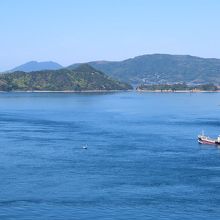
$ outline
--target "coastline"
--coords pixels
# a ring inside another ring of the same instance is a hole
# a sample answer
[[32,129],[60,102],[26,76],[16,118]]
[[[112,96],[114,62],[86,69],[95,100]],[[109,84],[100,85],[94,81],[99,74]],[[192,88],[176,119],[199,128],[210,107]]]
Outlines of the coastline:
[[152,93],[216,93],[220,92],[220,90],[213,91],[199,90],[179,90],[175,91],[169,90],[136,90],[137,92]]
[[130,92],[147,93],[219,93],[220,91],[220,90],[212,91],[198,90],[194,91],[188,90],[177,90],[179,91],[164,90],[160,91],[162,90],[84,90],[80,91],[70,90],[55,90],[57,91],[45,90],[40,91],[38,90],[31,90],[25,91],[19,90],[16,90],[12,91],[0,91],[0,93],[109,93],[126,92]]
[[54,91],[48,90],[41,90],[43,91],[37,90],[29,90],[25,91],[21,90],[16,90],[12,91],[0,91],[2,93],[108,93],[125,92],[130,92],[134,90],[83,90],[79,91],[73,90],[58,90]]

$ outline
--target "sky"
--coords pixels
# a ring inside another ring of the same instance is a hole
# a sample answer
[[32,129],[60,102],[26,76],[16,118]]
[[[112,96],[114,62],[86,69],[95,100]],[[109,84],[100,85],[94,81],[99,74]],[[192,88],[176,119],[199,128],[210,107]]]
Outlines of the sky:
[[64,66],[79,62],[85,62],[97,60],[121,60],[144,54],[160,53],[179,54],[186,54],[204,57],[211,57],[220,58],[220,0],[7,0],[5,1],[0,1],[0,71],[7,70],[21,64],[32,60],[43,61],[54,61],[59,63]]

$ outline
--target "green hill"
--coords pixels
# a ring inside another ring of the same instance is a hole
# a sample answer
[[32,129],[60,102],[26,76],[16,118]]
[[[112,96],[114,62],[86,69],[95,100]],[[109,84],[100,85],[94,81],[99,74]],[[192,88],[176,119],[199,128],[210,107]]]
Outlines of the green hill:
[[139,84],[144,82],[151,83],[176,83],[180,82],[193,83],[215,83],[220,84],[220,59],[209,59],[186,55],[178,55],[156,54],[146,55],[140,56],[122,61],[114,62],[103,61],[91,62],[89,64],[96,68],[117,79],[131,83]]
[[75,70],[64,69],[56,70],[37,71],[29,73],[23,72],[16,72],[4,74],[0,75],[0,91],[72,91],[105,90],[127,90],[133,88],[129,85],[110,78],[103,73],[98,71],[86,64],[78,66]]

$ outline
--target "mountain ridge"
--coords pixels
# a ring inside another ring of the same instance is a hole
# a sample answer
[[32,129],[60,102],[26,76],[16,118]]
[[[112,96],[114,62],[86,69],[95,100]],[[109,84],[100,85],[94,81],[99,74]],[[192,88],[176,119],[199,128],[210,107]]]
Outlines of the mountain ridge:
[[17,71],[30,72],[34,71],[49,70],[55,70],[63,68],[63,66],[55,62],[51,61],[45,61],[41,62],[35,61],[31,61],[27,62],[16,67],[6,72],[13,72]]
[[0,91],[100,91],[123,90],[128,90],[133,88],[129,85],[118,81],[111,78],[100,71],[96,70],[92,67],[87,64],[81,64],[76,70],[72,70],[64,68],[57,70],[49,70],[28,72],[17,71],[17,72],[1,74],[0,77]]
[[203,83],[207,82],[216,83],[220,83],[220,59],[214,58],[205,58],[188,55],[181,55],[159,54],[143,55],[121,61],[112,61],[100,64],[99,62],[90,62],[89,64],[96,68],[117,79],[131,83],[137,83],[139,84],[144,82],[149,83],[173,83],[177,82],[198,83]]
[[[135,84],[140,84],[144,83],[148,84],[161,83],[180,83],[182,82],[200,84],[207,83],[211,83],[220,84],[220,59],[216,58],[205,58],[196,56],[188,55],[181,55],[163,54],[158,53],[154,54],[147,54],[138,56],[120,61],[111,61],[101,60],[88,62],[88,64],[97,70],[105,73],[111,77],[124,82]],[[70,69],[74,69],[78,67],[81,63],[75,63],[66,67],[66,68]],[[59,67],[62,68],[61,64]]]

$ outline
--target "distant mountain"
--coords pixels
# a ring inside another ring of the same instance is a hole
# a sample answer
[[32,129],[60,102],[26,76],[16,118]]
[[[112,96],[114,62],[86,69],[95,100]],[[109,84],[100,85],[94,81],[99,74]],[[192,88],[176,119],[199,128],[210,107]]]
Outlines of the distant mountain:
[[[187,83],[196,84],[211,83],[220,84],[220,59],[208,58],[204,58],[187,55],[180,55],[158,54],[153,54],[149,55],[145,55],[139,56],[121,61],[96,61],[87,63],[92,67],[105,73],[111,77],[124,82],[135,84],[153,84],[180,83],[184,82]],[[26,72],[46,70],[55,70],[63,68],[62,66],[56,63],[52,62],[40,62],[32,61],[17,67],[11,70],[10,72],[21,71]],[[72,70],[77,68],[80,64],[77,63],[67,67],[68,69]]]
[[55,62],[50,61],[46,62],[39,62],[35,61],[31,61],[29,62],[28,62],[19,66],[14,68],[14,69],[7,71],[10,72],[20,71],[27,72],[37,71],[46,70],[55,70],[63,68],[61,65]]
[[0,91],[73,91],[104,90],[127,90],[133,88],[129,85],[110,78],[103,73],[95,69],[87,64],[82,64],[84,65],[79,65],[76,69],[72,70],[63,68],[59,70],[50,70],[36,71],[28,73],[19,71],[0,75]]
[[[185,55],[179,55],[157,54],[153,54],[151,55],[146,55],[140,56],[122,61],[115,62],[105,61],[90,62],[89,64],[95,68],[104,72],[114,78],[131,83],[139,84],[144,82],[149,83],[176,83],[180,82],[195,83],[216,83],[220,84],[220,59],[214,59],[202,58],[193,56]],[[69,66],[71,68],[78,65],[77,64]]]

